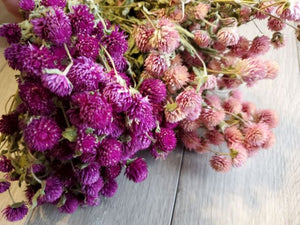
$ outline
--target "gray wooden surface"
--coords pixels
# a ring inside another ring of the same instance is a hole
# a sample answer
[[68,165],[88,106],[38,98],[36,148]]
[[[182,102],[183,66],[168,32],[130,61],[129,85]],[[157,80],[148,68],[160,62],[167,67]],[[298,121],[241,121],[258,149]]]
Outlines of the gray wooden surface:
[[[239,169],[234,169],[225,174],[215,173],[209,166],[209,155],[199,155],[189,152],[184,152],[179,148],[165,161],[155,161],[148,154],[144,154],[148,161],[150,174],[147,180],[140,184],[135,184],[129,181],[122,176],[118,178],[119,190],[115,197],[108,199],[103,199],[99,207],[89,208],[82,208],[72,215],[59,214],[53,206],[45,206],[31,212],[26,218],[15,224],[39,225],[170,225],[300,225],[300,93],[299,50],[292,30],[286,29],[287,42],[286,47],[278,51],[274,51],[263,58],[274,59],[280,63],[280,76],[274,81],[263,81],[253,88],[243,90],[245,94],[245,99],[255,102],[258,108],[271,108],[279,112],[280,124],[275,131],[277,142],[273,149],[262,151],[253,158],[249,160],[245,166]],[[4,105],[9,96],[15,92],[16,88],[14,77],[15,72],[9,69],[2,55],[6,42],[1,38],[0,43],[0,114],[4,113]],[[239,31],[244,35],[253,36],[259,31],[252,25]],[[12,20],[4,10],[0,2],[0,23]],[[4,208],[10,201],[7,194],[1,194],[0,209]],[[24,194],[14,186],[12,190],[17,200],[24,199]],[[9,224],[1,216],[0,225]]]

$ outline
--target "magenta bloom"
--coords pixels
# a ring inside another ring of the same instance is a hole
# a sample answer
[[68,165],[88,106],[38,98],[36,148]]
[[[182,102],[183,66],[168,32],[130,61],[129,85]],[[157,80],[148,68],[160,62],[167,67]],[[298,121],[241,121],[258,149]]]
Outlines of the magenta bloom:
[[19,5],[20,9],[21,9],[25,11],[30,11],[34,10],[35,6],[35,1],[33,0],[20,0],[19,3]]
[[91,206],[98,205],[99,203],[99,193],[101,189],[102,189],[104,185],[104,181],[103,181],[102,177],[98,177],[100,178],[94,183],[93,184],[84,186],[83,190],[85,193],[86,194],[85,199],[87,204]]
[[20,41],[21,37],[21,29],[18,24],[14,23],[15,24],[5,24],[0,27],[0,37],[4,37],[6,38],[8,43],[10,44],[14,43],[18,43]]
[[262,36],[260,37],[256,37],[252,42],[252,44],[249,50],[249,53],[253,55],[258,55],[265,54],[269,50],[271,45],[270,40],[267,36]]
[[101,194],[106,197],[113,197],[115,194],[118,188],[118,185],[116,181],[114,180],[108,180],[105,184],[101,191]]
[[2,193],[6,191],[10,188],[10,183],[6,181],[1,181],[0,184],[0,193]]
[[3,214],[8,221],[13,222],[18,221],[23,219],[28,212],[28,209],[24,202],[20,203],[22,202],[9,206],[8,206],[3,210],[2,211]]
[[99,148],[98,153],[97,159],[101,166],[110,166],[115,165],[120,161],[122,154],[121,144],[118,140],[111,138],[107,138],[103,140]]
[[159,150],[163,151],[164,152],[169,152],[174,150],[176,146],[177,140],[174,131],[171,129],[166,128],[162,128],[161,127],[160,132],[155,133],[156,141],[157,141],[155,145],[159,148]]
[[94,183],[99,179],[100,175],[100,170],[99,172],[100,167],[98,163],[91,163],[86,167],[82,169],[78,169],[77,174],[78,179],[79,179],[81,184],[86,185],[90,185]]
[[60,198],[63,192],[63,188],[62,184],[58,178],[56,177],[50,177],[46,179],[45,195],[40,196],[41,201],[46,202],[50,202],[50,203],[54,202]]
[[46,40],[54,43],[60,45],[69,42],[72,34],[71,24],[69,19],[61,8],[51,8],[50,10],[44,18],[39,18],[31,20],[31,22],[33,25],[34,32],[40,37]]
[[99,54],[99,44],[98,40],[94,37],[86,35],[80,34],[78,36],[78,40],[76,44],[76,48],[80,56],[84,56],[91,59],[95,60]]
[[48,88],[50,91],[57,95],[61,97],[67,96],[71,94],[73,87],[72,83],[71,83],[67,77],[63,75],[53,74],[43,74],[41,78],[41,79],[43,83],[44,87]]
[[165,84],[160,80],[158,79],[150,79],[152,78],[144,80],[139,89],[140,93],[144,96],[146,97],[148,96],[150,102],[153,103],[160,103],[164,101],[166,97],[167,93]]
[[22,66],[22,64],[23,58],[22,58],[20,53],[23,52],[26,47],[20,44],[12,44],[11,46],[5,49],[4,54],[6,61],[7,59],[8,64],[11,68],[21,70]]
[[68,15],[70,19],[72,27],[73,33],[77,34],[81,34],[86,35],[84,34],[89,34],[93,31],[94,23],[94,16],[90,11],[87,5],[81,4],[79,5],[73,6],[73,13],[71,13]]
[[104,179],[108,180],[113,179],[114,179],[120,175],[122,167],[120,163],[117,164],[112,166],[104,167],[103,168],[101,173]]
[[88,127],[86,126],[82,126],[84,127],[80,127],[77,131],[77,136],[78,134],[76,141],[76,150],[81,152],[84,153],[96,153],[96,147],[98,146],[98,142],[96,136],[92,133],[90,132]]
[[138,158],[132,162],[129,163],[126,168],[125,174],[128,179],[131,180],[136,183],[139,183],[143,181],[147,178],[148,174],[148,171],[147,164],[143,158]]
[[48,7],[51,6],[55,6],[63,8],[66,6],[66,0],[42,0],[41,3],[43,5]]
[[18,119],[18,114],[14,113],[6,115],[2,115],[2,118],[0,120],[0,133],[6,134],[7,135],[11,135],[18,131],[19,130]]
[[2,155],[1,157],[0,155],[0,171],[4,173],[7,173],[13,170],[13,167],[10,160],[9,159],[8,160],[6,156]]
[[112,116],[112,107],[99,92],[92,93],[84,92],[83,93],[77,94],[72,96],[73,102],[79,106],[80,110],[79,114],[80,118],[84,121],[91,127],[100,129],[106,127],[110,122],[111,124]]
[[218,172],[226,172],[230,170],[232,166],[232,164],[229,158],[223,156],[215,155],[214,157],[213,155],[210,161],[210,164],[213,169]]
[[59,141],[61,137],[61,130],[54,120],[49,118],[43,117],[42,117],[38,119],[33,119],[31,123],[25,128],[24,133],[24,139],[26,143],[31,150],[42,151],[48,150],[53,148]]
[[64,205],[60,207],[59,206],[59,211],[62,213],[67,213],[71,214],[71,213],[75,212],[79,205],[79,201],[73,194],[69,193],[67,193],[66,196],[66,201]]
[[97,89],[100,82],[104,82],[105,80],[104,70],[102,66],[96,63],[92,60],[88,58],[84,57],[80,57],[74,60],[74,64],[71,68],[67,76],[73,85],[73,92],[93,91]]

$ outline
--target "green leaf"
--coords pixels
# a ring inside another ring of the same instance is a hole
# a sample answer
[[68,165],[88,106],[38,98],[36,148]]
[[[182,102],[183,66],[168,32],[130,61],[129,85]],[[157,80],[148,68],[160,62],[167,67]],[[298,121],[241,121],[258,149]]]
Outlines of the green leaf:
[[63,194],[59,201],[57,205],[55,206],[59,207],[62,207],[66,202],[66,196],[64,195]]
[[17,208],[21,207],[24,203],[24,201],[20,202],[18,202],[11,205],[11,208]]
[[36,192],[32,199],[32,203],[31,207],[32,209],[36,207],[37,206],[37,202],[39,197],[45,194],[45,192],[46,182],[44,181],[43,180],[41,188]]
[[64,132],[62,134],[63,137],[71,142],[75,142],[77,138],[77,130],[76,128],[72,126],[73,127],[66,128]]

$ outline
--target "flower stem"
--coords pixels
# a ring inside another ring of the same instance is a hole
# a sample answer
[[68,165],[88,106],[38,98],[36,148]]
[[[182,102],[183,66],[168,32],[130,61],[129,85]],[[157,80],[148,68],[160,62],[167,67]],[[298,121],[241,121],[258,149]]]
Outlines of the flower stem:
[[9,187],[8,192],[10,197],[14,205],[16,203],[14,199],[10,190],[10,189]]

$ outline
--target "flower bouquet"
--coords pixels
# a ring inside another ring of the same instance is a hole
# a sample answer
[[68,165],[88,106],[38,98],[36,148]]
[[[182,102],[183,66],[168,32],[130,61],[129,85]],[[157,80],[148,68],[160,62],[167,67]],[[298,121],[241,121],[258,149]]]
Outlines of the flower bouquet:
[[[20,72],[16,77],[18,88],[7,114],[0,119],[1,144],[0,171],[5,173],[5,179],[0,180],[0,192],[9,191],[11,181],[17,181],[26,185],[25,194],[28,201],[16,202],[11,195],[13,204],[4,209],[3,213],[9,222],[20,220],[28,213],[28,205],[32,208],[48,203],[56,205],[61,213],[72,213],[80,206],[94,206],[98,204],[100,197],[113,197],[118,187],[116,180],[123,170],[128,179],[137,183],[146,180],[148,173],[146,160],[137,156],[138,151],[149,151],[155,159],[165,159],[180,142],[188,149],[199,153],[212,152],[211,167],[218,172],[224,172],[242,165],[262,148],[268,149],[276,142],[272,129],[277,126],[278,120],[275,111],[257,109],[253,103],[244,101],[238,87],[246,84],[249,88],[262,79],[274,79],[278,73],[277,63],[259,58],[272,47],[276,49],[284,45],[284,37],[281,31],[287,25],[297,30],[290,21],[300,21],[300,1],[241,1],[215,0],[208,1],[170,0],[147,1],[39,0],[20,0],[19,6],[25,20],[17,24],[3,24],[0,29],[0,36],[6,37],[10,45],[5,51],[5,57],[10,67]],[[237,27],[257,19],[268,19],[268,27],[273,33],[272,38],[262,35],[249,40],[238,34]],[[223,145],[223,153],[211,148]]]

